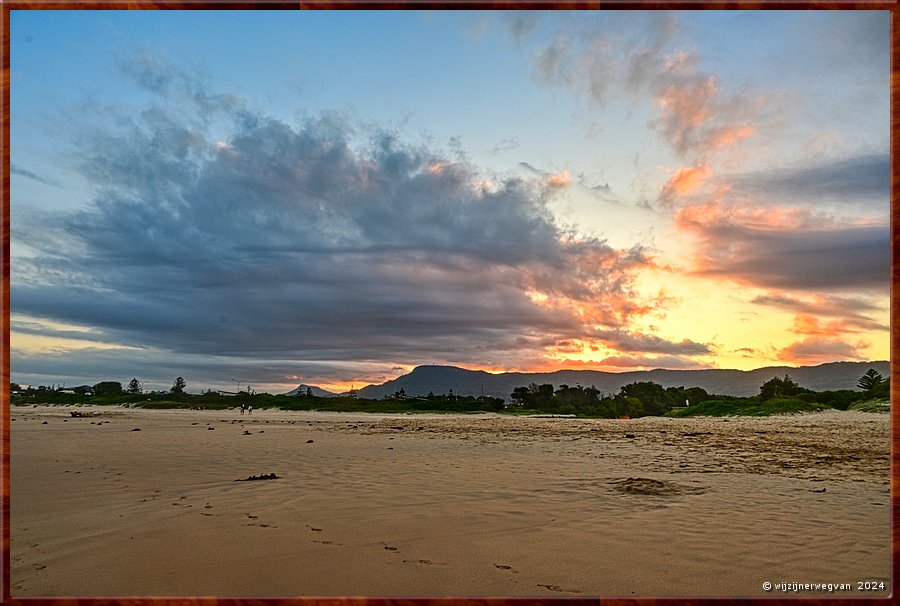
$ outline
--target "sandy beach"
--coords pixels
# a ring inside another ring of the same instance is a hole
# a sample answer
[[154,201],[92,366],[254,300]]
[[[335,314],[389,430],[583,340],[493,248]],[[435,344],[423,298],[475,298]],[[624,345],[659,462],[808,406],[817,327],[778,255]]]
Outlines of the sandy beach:
[[[251,417],[230,411],[189,411],[100,408],[97,417],[72,418],[67,407],[13,407],[11,411],[11,592],[13,596],[178,596],[594,596],[888,596],[890,570],[889,415],[838,411],[784,417],[603,420],[466,415],[381,415],[255,411]],[[763,583],[846,583],[850,590],[764,591]],[[884,590],[859,590],[863,581],[884,582]],[[277,479],[237,481],[272,473]]]

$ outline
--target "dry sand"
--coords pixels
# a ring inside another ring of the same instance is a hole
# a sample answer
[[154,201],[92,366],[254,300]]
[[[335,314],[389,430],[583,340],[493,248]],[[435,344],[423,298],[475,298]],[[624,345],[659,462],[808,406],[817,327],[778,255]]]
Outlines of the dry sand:
[[[234,411],[161,411],[105,409],[95,418],[70,418],[65,407],[12,407],[11,416],[11,592],[13,596],[207,595],[230,596],[591,596],[887,596],[890,592],[889,415],[835,412],[769,418],[592,420],[502,417],[497,415],[381,415],[255,411],[251,418]],[[848,583],[852,591],[764,592],[764,583]],[[858,591],[858,581],[884,581],[884,591]],[[277,480],[235,481],[272,472]]]

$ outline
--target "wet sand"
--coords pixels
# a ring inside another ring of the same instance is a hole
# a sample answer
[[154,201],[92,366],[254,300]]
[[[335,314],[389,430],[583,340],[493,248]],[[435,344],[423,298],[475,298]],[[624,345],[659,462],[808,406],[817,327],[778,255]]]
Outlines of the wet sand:
[[[11,592],[13,596],[301,596],[773,596],[889,596],[890,589],[889,415],[840,411],[770,418],[588,420],[487,415],[382,415],[254,411],[252,418],[232,411],[158,411],[98,408],[99,417],[70,418],[71,407],[13,407],[11,413]],[[763,583],[848,583],[850,591],[764,591]],[[884,590],[858,590],[862,581],[884,582]],[[277,479],[236,481],[274,473]]]

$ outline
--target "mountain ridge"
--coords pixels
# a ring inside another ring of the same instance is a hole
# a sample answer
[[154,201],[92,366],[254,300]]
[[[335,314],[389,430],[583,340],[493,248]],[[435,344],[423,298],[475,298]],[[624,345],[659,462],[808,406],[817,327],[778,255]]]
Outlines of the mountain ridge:
[[320,397],[337,397],[339,394],[325,390],[317,386],[304,384],[300,384],[294,389],[287,392],[281,395],[290,396],[305,395],[307,391],[307,388],[309,388],[313,396]]
[[816,391],[855,389],[857,381],[870,367],[888,378],[891,364],[887,361],[866,362],[833,362],[812,366],[771,366],[747,371],[732,369],[705,369],[677,370],[659,369],[640,371],[611,372],[592,370],[560,370],[547,373],[528,373],[518,372],[492,373],[446,365],[421,365],[404,375],[377,385],[369,385],[358,390],[357,395],[362,398],[382,398],[403,389],[406,396],[424,396],[429,393],[462,395],[499,397],[508,400],[513,388],[535,384],[550,383],[556,388],[563,384],[570,385],[595,386],[601,393],[610,394],[617,393],[622,386],[630,383],[648,381],[660,384],[664,387],[701,387],[711,394],[747,397],[758,394],[760,385],[772,378],[788,375],[802,387]]

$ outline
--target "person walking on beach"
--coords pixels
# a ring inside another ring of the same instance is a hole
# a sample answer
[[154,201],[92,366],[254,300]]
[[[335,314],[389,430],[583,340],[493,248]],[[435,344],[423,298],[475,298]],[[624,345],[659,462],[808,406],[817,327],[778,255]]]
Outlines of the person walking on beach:
[[240,414],[243,415],[245,411],[246,406],[247,405],[243,403],[241,404],[240,405]]
[[252,404],[249,404],[247,405],[248,409],[248,414],[251,414],[252,416],[252,408],[253,410]]

